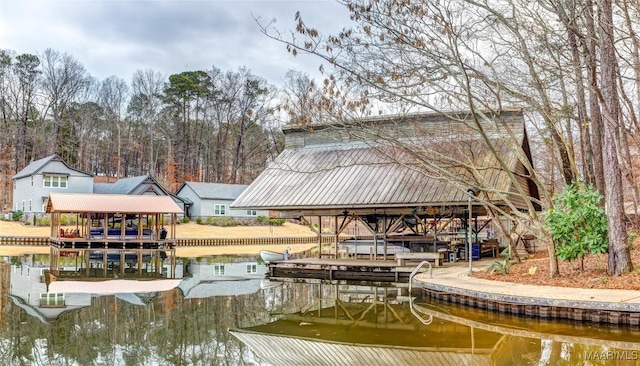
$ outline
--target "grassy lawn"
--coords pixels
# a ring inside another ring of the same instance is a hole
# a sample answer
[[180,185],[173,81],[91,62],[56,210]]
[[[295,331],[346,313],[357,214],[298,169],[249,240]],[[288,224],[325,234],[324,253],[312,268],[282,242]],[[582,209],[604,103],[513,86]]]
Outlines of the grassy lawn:
[[[177,226],[176,238],[248,238],[271,237],[312,237],[317,235],[307,227],[286,222],[283,226],[250,226],[220,227],[205,225],[200,225],[193,222],[185,224],[181,224]],[[257,254],[260,250],[265,249],[281,252],[289,246],[292,252],[304,251],[316,245],[273,245],[271,246],[243,246],[221,247],[186,247],[177,249],[177,255],[181,257],[192,257],[206,255],[229,254]],[[25,236],[46,237],[50,236],[50,227],[35,227],[31,225],[24,226],[20,223],[11,221],[0,221],[0,236]],[[16,247],[0,246],[0,255],[17,255],[25,253],[49,253],[49,247]]]

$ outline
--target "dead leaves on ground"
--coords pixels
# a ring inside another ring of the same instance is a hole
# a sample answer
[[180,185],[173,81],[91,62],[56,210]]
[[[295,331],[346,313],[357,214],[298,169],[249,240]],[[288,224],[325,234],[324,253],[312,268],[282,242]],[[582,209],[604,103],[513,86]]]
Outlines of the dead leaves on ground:
[[579,261],[570,262],[558,261],[561,276],[554,278],[550,278],[549,259],[546,253],[537,253],[535,258],[523,260],[520,264],[512,264],[509,274],[505,275],[483,271],[475,271],[473,276],[479,278],[525,284],[566,287],[608,289],[640,290],[640,243],[636,242],[631,251],[631,257],[634,269],[631,273],[614,277],[608,275],[607,270],[608,255],[588,255],[584,260],[584,270],[580,269]]

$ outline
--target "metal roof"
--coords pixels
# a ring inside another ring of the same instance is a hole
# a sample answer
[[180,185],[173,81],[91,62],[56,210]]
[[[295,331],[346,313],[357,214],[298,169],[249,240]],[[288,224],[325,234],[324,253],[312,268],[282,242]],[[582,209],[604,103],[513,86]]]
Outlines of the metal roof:
[[270,334],[237,329],[228,331],[245,344],[262,359],[274,365],[362,365],[366,366],[383,365],[492,365],[490,349],[480,348],[428,347],[417,348],[340,342],[318,339],[289,336],[282,334]]
[[185,182],[178,191],[178,193],[186,186],[190,187],[199,198],[205,199],[235,200],[249,185],[216,183],[198,182]]
[[68,213],[93,212],[98,213],[139,213],[154,214],[183,213],[182,209],[176,204],[172,197],[168,196],[136,195],[92,194],[84,194],[50,193],[47,205],[46,213],[53,213],[57,212]]
[[182,280],[178,279],[135,280],[119,280],[93,281],[54,281],[49,284],[49,292],[56,293],[86,293],[99,295],[112,294],[139,293],[147,293],[168,291],[177,287]]
[[[515,190],[508,173],[522,167],[515,152],[527,143],[523,121],[509,119],[509,125],[501,130],[498,125],[485,133],[508,167],[503,169],[495,155],[476,131],[470,130],[467,125],[440,120],[419,126],[422,130],[395,122],[389,126],[395,136],[380,138],[382,134],[375,125],[365,132],[373,136],[370,140],[363,138],[348,140],[348,131],[326,133],[317,138],[321,130],[307,131],[298,129],[290,131],[288,146],[275,160],[232,204],[232,208],[249,208],[279,210],[328,210],[335,209],[407,207],[450,204],[467,204],[467,188],[473,185],[492,187],[484,199],[498,203],[504,201],[504,197]],[[530,192],[525,183],[524,192]]]

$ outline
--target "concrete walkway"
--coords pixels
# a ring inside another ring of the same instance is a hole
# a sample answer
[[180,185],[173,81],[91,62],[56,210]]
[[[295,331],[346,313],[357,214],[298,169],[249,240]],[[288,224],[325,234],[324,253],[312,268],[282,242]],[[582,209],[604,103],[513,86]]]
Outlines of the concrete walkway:
[[[425,289],[472,297],[485,300],[526,305],[551,306],[567,308],[579,308],[593,310],[640,312],[640,291],[628,290],[600,289],[585,289],[550,286],[538,286],[480,279],[468,276],[469,266],[458,263],[446,267],[434,268],[432,279],[427,272],[415,275],[413,285]],[[491,262],[473,262],[473,271],[485,271]]]

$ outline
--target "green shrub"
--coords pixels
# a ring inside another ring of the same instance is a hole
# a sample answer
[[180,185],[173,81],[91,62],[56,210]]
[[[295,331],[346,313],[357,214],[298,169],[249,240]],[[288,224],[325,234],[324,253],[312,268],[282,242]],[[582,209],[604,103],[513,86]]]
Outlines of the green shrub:
[[188,216],[184,216],[181,220],[182,223],[189,223],[190,221],[189,217]]
[[41,216],[43,217],[38,217],[36,220],[36,225],[39,226],[50,226],[50,221],[51,223],[50,217],[46,216]]
[[587,253],[600,254],[606,252],[608,248],[607,225],[607,219],[603,209],[599,204],[601,196],[596,189],[581,182],[575,182],[570,185],[564,187],[563,191],[554,197],[554,206],[545,212],[545,222],[553,240],[556,245],[556,256],[562,260],[571,261],[577,259],[583,260]]
[[61,215],[60,221],[61,225],[65,226],[76,225],[77,223],[77,216],[75,215]]
[[23,214],[23,212],[22,210],[12,211],[12,220],[14,221],[18,221],[22,218]]
[[285,219],[275,218],[270,218],[267,216],[258,216],[257,219],[257,223],[265,225],[282,226],[286,221]]
[[487,271],[491,273],[498,272],[503,275],[507,275],[510,271],[511,266],[510,257],[510,251],[507,247],[501,254],[505,256],[505,258],[503,261],[495,260],[490,267],[487,268]]
[[279,218],[271,218],[273,219],[269,219],[269,224],[275,226],[282,226],[286,221],[285,219]]
[[236,221],[231,217],[214,217],[216,218],[212,218],[212,225],[216,226],[225,227],[230,227],[237,226],[241,225],[241,223]]
[[196,219],[196,223],[200,225],[204,224],[203,223],[203,221],[201,217],[197,217]]

